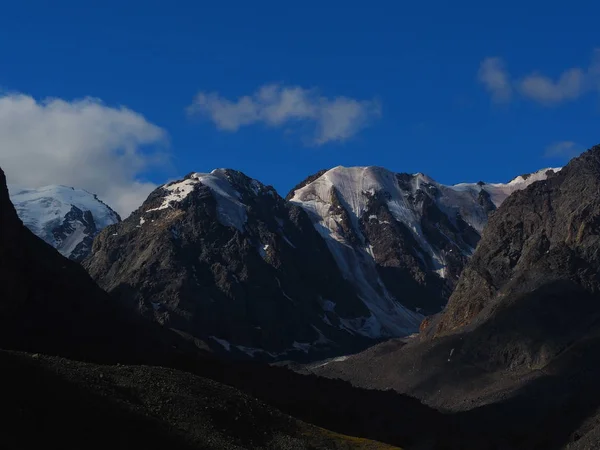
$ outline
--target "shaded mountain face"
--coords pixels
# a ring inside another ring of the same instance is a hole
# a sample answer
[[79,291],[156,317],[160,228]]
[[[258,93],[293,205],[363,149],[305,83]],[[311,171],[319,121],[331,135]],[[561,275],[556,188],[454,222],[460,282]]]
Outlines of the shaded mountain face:
[[[600,312],[600,177],[600,147],[595,147],[571,162],[555,176],[509,197],[499,212],[492,217],[476,252],[463,273],[444,313],[432,321],[430,332],[437,336],[446,335],[465,328],[488,328],[493,320],[494,344],[484,350],[492,352],[486,364],[542,366],[584,333],[597,319]],[[511,353],[501,357],[502,348],[512,347]],[[491,340],[492,328],[481,336]],[[474,358],[480,352],[475,350],[479,343],[472,348]]]
[[54,185],[35,189],[28,189],[10,188],[10,197],[21,220],[32,232],[57,249],[62,255],[79,262],[85,258],[90,252],[93,240],[100,230],[121,220],[118,214],[94,195],[84,190],[65,186]]
[[[5,429],[0,440],[2,448],[17,449],[44,446],[67,448],[128,448],[141,445],[147,448],[369,448],[391,448],[377,442],[345,436],[300,422],[253,398],[219,382],[232,385],[302,418],[352,435],[373,436],[392,442],[417,442],[433,425],[445,443],[448,428],[441,415],[410,398],[384,395],[354,389],[344,382],[301,376],[285,369],[259,364],[225,362],[212,358],[165,328],[142,319],[98,287],[80,265],[62,256],[23,225],[10,201],[3,172],[0,168],[0,342],[0,365],[3,371],[0,393]],[[386,427],[386,417],[401,418],[402,426]]]
[[156,189],[138,210],[123,222],[107,227],[95,240],[92,254],[83,264],[95,280],[105,289],[133,308],[167,326],[211,343],[213,348],[239,357],[296,358],[312,352],[338,352],[363,346],[378,332],[378,324],[372,320],[368,310],[341,274],[326,244],[315,230],[306,212],[298,206],[284,201],[273,189],[236,171],[220,169],[208,174],[191,173],[184,179]]
[[297,359],[317,353],[347,353],[384,338],[409,335],[417,330],[425,314],[439,311],[479,238],[487,217],[511,192],[547,175],[543,172],[505,184],[468,184],[446,187],[423,175],[394,174],[379,167],[338,168],[318,173],[299,184],[286,202],[273,189],[234,170],[219,169],[207,174],[196,173],[153,191],[144,204],[125,221],[107,228],[96,239],[91,256],[83,263],[99,285],[138,311],[164,325],[211,343],[213,348],[240,357]]
[[397,448],[377,442],[341,435],[294,419],[240,391],[216,382],[187,373],[161,367],[116,365],[98,365],[45,356],[0,351],[0,360],[3,369],[2,400],[0,410],[4,411],[4,426],[1,440],[3,449],[16,449],[48,447],[67,449],[85,449],[127,448],[204,450],[283,449],[379,449],[392,450]]
[[39,352],[96,361],[118,361],[125,358],[132,362],[142,360],[149,355],[160,356],[162,349],[171,348],[166,331],[147,323],[110,298],[106,292],[99,288],[80,265],[64,257],[24,226],[10,200],[4,173],[0,170],[0,348]]
[[600,369],[600,146],[596,146],[572,161],[557,174],[510,196],[491,217],[476,251],[464,270],[444,312],[425,321],[419,338],[386,342],[342,361],[334,361],[313,369],[316,373],[350,380],[356,385],[383,389],[392,388],[416,396],[431,405],[451,410],[465,410],[473,425],[485,430],[486,424],[502,423],[507,434],[533,435],[531,430],[540,429],[546,434],[520,448],[597,448],[600,441],[597,421],[600,404],[600,389],[597,382]]
[[[438,312],[445,304],[461,272],[475,248],[489,215],[513,192],[554,173],[560,169],[547,169],[531,174],[518,177],[506,184],[466,183],[447,187],[422,174],[397,174],[380,167],[340,167],[312,175],[288,194],[287,198],[307,211],[316,229],[324,239],[346,279],[350,280],[373,314],[415,331],[422,316]],[[393,335],[400,336],[400,330],[393,330]],[[405,309],[410,310],[414,315],[407,315]]]

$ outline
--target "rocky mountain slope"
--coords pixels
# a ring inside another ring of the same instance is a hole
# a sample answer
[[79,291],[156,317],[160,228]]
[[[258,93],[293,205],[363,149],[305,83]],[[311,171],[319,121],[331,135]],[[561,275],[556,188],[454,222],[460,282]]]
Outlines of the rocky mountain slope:
[[20,218],[31,231],[46,242],[54,247],[64,256],[77,261],[83,260],[90,252],[93,240],[100,230],[121,220],[118,214],[94,195],[84,190],[60,185],[53,185],[35,189],[22,189],[15,186],[10,188],[10,197]]
[[100,286],[149,317],[167,326],[208,342],[214,350],[241,357],[276,358],[297,358],[314,351],[328,352],[365,346],[368,341],[362,334],[371,324],[367,321],[369,311],[340,273],[326,245],[302,208],[284,201],[274,189],[233,170],[216,170],[208,174],[192,173],[184,179],[156,189],[138,210],[123,222],[108,227],[96,238],[91,256],[83,264]]
[[[364,401],[369,397],[341,382],[320,381],[268,366],[224,364],[199,352],[186,340],[162,327],[142,320],[95,285],[80,265],[63,257],[24,226],[9,199],[4,174],[0,168],[0,364],[3,376],[0,389],[3,430],[0,437],[0,447],[10,449],[41,447],[74,448],[180,448],[184,449],[231,448],[287,448],[294,449],[327,448],[352,449],[393,448],[377,442],[341,435],[296,420],[236,389],[211,380],[207,377],[236,385],[298,414],[346,431],[379,436],[389,440],[404,442],[416,439],[415,427],[383,432],[375,424],[381,421],[381,401]],[[423,425],[434,423],[438,415],[413,400],[396,396],[399,412],[407,409],[424,418]],[[318,401],[322,401],[317,415],[311,411]],[[285,404],[292,395],[297,396],[292,404]]]
[[573,160],[555,176],[511,195],[491,217],[476,251],[463,272],[445,310],[424,323],[420,337],[402,341],[390,341],[341,361],[325,362],[307,369],[326,376],[345,378],[360,386],[407,392],[437,407],[457,411],[461,410],[483,429],[494,421],[503,421],[507,434],[527,435],[534,428],[545,430],[545,437],[530,438],[530,448],[597,448],[600,434],[597,422],[600,412],[600,391],[597,381],[600,371],[600,214],[600,146],[596,146]]
[[[103,290],[98,287],[79,264],[65,258],[49,245],[34,235],[20,220],[9,197],[4,174],[0,169],[0,276],[0,348],[47,353],[99,361],[112,361],[124,356],[133,361],[148,355],[159,355],[163,349],[170,348],[166,331],[147,323],[108,296]],[[120,341],[121,345],[115,348],[114,341]]]
[[478,183],[446,187],[423,175],[394,174],[381,168],[338,168],[311,176],[284,200],[272,188],[233,170],[219,169],[207,174],[195,173],[154,191],[144,204],[127,219],[104,230],[96,239],[91,256],[83,263],[98,284],[148,317],[211,344],[212,348],[234,356],[276,359],[301,359],[353,351],[380,339],[411,334],[417,330],[425,314],[439,311],[479,238],[487,217],[510,193],[547,176],[548,170],[516,179],[507,185]]
[[[423,174],[397,174],[380,167],[340,167],[320,172],[309,178],[292,190],[287,198],[307,211],[314,225],[326,242],[345,278],[351,281],[362,299],[375,317],[382,321],[391,322],[416,331],[422,317],[439,311],[445,304],[464,266],[475,249],[489,215],[512,193],[557,172],[560,169],[545,169],[535,173],[518,177],[506,184],[466,183],[450,186],[443,185]],[[387,326],[390,335],[402,336],[402,330]],[[419,315],[407,314],[406,309]]]
[[[447,348],[469,337],[465,331],[439,331],[439,336],[404,346],[412,361],[385,358],[397,351],[398,343],[391,340],[369,351],[375,356],[364,369],[386,376],[393,372],[421,379],[423,385],[415,389],[431,404],[452,400],[456,413],[442,414],[412,399],[394,392],[357,389],[342,381],[296,374],[284,368],[212,359],[198,354],[180,338],[167,342],[167,329],[137,322],[116,302],[96,287],[77,264],[64,258],[22,226],[10,202],[0,173],[0,300],[0,348],[27,350],[34,354],[0,351],[3,380],[0,389],[5,431],[0,438],[2,448],[49,446],[64,448],[128,448],[139,445],[150,448],[387,448],[384,444],[346,436],[358,435],[410,449],[464,450],[598,448],[600,391],[597,381],[600,364],[600,330],[593,324],[540,370],[518,370],[528,365],[511,365],[512,371],[494,371],[468,360],[460,349]],[[584,265],[593,264],[595,227],[581,232],[582,242],[591,248]],[[276,408],[301,419],[336,431],[319,429],[280,413]],[[600,165],[600,147],[583,166]],[[89,361],[85,363],[41,355],[37,351]],[[584,222],[595,224],[595,203]],[[586,204],[585,186],[596,186],[587,178],[581,198]],[[575,264],[575,272],[584,275]],[[586,297],[569,297],[578,301]]]

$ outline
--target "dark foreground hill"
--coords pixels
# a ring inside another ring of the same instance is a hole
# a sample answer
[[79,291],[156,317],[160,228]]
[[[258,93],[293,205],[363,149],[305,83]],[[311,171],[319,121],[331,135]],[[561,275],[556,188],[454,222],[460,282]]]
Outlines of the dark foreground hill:
[[233,388],[187,373],[164,368],[144,366],[100,365],[78,362],[60,358],[0,351],[0,363],[3,369],[2,398],[3,431],[0,438],[0,446],[5,449],[53,448],[120,449],[145,448],[237,450],[242,449],[379,449],[384,450],[398,448],[372,441],[340,435],[299,421]]
[[[80,266],[64,257],[24,227],[9,200],[3,174],[0,170],[0,338],[2,377],[0,410],[3,418],[0,446],[4,448],[35,448],[40,446],[62,448],[236,448],[370,448],[378,445],[356,438],[348,438],[301,423],[283,413],[349,435],[370,438],[410,447],[420,443],[446,442],[449,428],[440,414],[409,397],[355,389],[345,382],[302,376],[285,369],[258,364],[225,363],[213,358],[167,328],[148,322],[98,288]],[[5,351],[25,351],[29,354]]]
[[420,398],[430,405],[452,411],[465,411],[457,414],[482,432],[503,425],[506,448],[596,448],[600,446],[598,424],[600,401],[600,274],[600,145],[573,160],[556,175],[511,195],[491,217],[476,251],[463,273],[445,311],[425,322],[419,338],[407,341],[389,341],[355,356],[309,369],[319,374],[351,380],[355,385],[381,389],[393,388]]
[[[543,289],[530,285],[536,295],[509,303],[514,308],[447,330],[438,318],[424,331],[429,337],[397,351],[394,341],[373,349],[359,370],[351,374],[354,382],[383,388],[382,379],[401,381],[393,387],[406,390],[430,403],[456,411],[445,415],[415,399],[390,391],[358,389],[343,381],[297,374],[280,367],[271,367],[255,363],[223,362],[199,353],[195,347],[167,329],[147,323],[98,288],[79,267],[27,232],[17,218],[0,183],[2,310],[1,347],[64,356],[87,363],[6,352],[0,354],[5,380],[1,385],[3,415],[11,418],[3,424],[5,444],[14,448],[45,446],[64,448],[160,447],[175,448],[217,448],[238,447],[295,448],[358,448],[379,445],[321,431],[290,418],[286,414],[341,434],[373,439],[409,449],[561,449],[573,442],[574,448],[595,448],[599,399],[598,380],[600,360],[593,304],[598,293],[594,289],[594,245],[596,203],[583,195],[597,172],[585,163],[589,176],[577,195],[593,208],[581,216],[586,224],[572,223],[578,232],[572,248],[586,263],[562,266],[565,271],[538,271],[538,275],[557,273],[567,279],[554,279]],[[580,331],[568,319],[555,335],[541,334],[555,346],[536,354],[539,341],[523,339],[524,331],[538,329],[524,327],[531,312],[542,313],[542,324],[561,324],[562,317],[570,318],[565,302],[581,314]],[[562,177],[552,189],[569,188]],[[535,308],[544,298],[552,308]],[[254,431],[263,430],[264,441]],[[528,362],[546,362],[540,367]],[[505,361],[497,355],[510,355]]]
[[[218,380],[248,382],[250,390],[276,392],[283,400],[289,383],[276,371],[272,377],[261,374],[269,367],[255,366],[244,372],[202,356],[194,346],[166,328],[147,322],[102,291],[79,265],[69,260],[31,233],[20,221],[8,197],[4,175],[0,169],[0,343],[1,391],[2,429],[0,447],[16,449],[46,447],[73,448],[371,448],[370,442],[348,438],[299,422],[233,388],[183,371],[151,366],[169,366],[208,375]],[[306,417],[311,416],[308,406],[294,405]],[[348,409],[359,420],[363,412],[360,408]],[[363,432],[373,429],[373,423],[364,422]],[[61,356],[90,362],[84,363],[43,354]],[[30,353],[13,353],[4,350],[22,350]],[[117,364],[145,364],[136,366]]]

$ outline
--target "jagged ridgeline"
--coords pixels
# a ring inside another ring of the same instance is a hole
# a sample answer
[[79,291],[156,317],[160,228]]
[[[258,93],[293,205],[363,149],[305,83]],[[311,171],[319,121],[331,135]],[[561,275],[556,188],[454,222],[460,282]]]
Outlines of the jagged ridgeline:
[[209,173],[191,173],[183,179],[156,189],[132,216],[103,230],[94,242],[92,253],[84,264],[94,279],[104,288],[141,313],[231,356],[276,359],[312,358],[355,351],[382,339],[415,333],[424,316],[441,310],[477,243],[488,216],[510,193],[554,172],[546,170],[502,184],[473,183],[445,186],[422,174],[396,174],[380,167],[336,168],[311,175],[284,199],[273,189],[235,170],[219,169]]
[[474,254],[463,271],[445,310],[425,321],[419,336],[406,342],[391,340],[353,356],[313,368],[319,374],[349,380],[355,385],[378,389],[394,388],[443,410],[468,411],[464,414],[481,433],[488,434],[498,427],[504,434],[496,437],[498,448],[552,448],[587,449],[598,448],[600,391],[598,384],[600,354],[600,146],[596,146],[574,159],[555,175],[511,195],[491,217]]

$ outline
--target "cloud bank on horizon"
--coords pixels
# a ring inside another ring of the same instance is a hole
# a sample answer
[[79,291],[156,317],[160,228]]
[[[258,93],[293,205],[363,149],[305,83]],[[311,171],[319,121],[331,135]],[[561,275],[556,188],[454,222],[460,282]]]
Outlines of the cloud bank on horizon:
[[533,72],[520,78],[512,79],[502,58],[496,57],[486,58],[481,62],[478,73],[478,80],[489,93],[495,103],[508,103],[517,94],[545,106],[553,106],[567,101],[574,100],[588,93],[595,92],[600,92],[600,49],[596,49],[593,53],[591,63],[585,68],[578,67],[570,68],[562,72],[558,78],[554,79],[539,72]]
[[228,99],[215,92],[199,92],[187,110],[189,114],[202,116],[212,121],[219,130],[234,132],[245,126],[260,124],[275,128],[300,123],[314,125],[314,133],[305,141],[310,145],[322,145],[329,142],[340,142],[350,139],[381,115],[381,106],[379,100],[362,100],[341,96],[329,98],[323,96],[315,89],[308,89],[297,86],[285,86],[278,84],[265,84],[250,95],[243,96],[235,100]]
[[163,164],[168,160],[166,131],[146,120],[142,115],[123,107],[114,108],[107,106],[97,99],[87,98],[70,101],[54,98],[38,101],[30,96],[18,93],[0,94],[0,165],[5,170],[9,183],[28,188],[35,188],[53,184],[59,184],[82,188],[96,194],[124,218],[143,202],[156,185],[140,179],[140,174],[154,165]]

